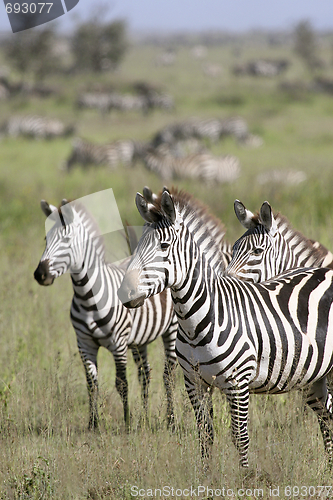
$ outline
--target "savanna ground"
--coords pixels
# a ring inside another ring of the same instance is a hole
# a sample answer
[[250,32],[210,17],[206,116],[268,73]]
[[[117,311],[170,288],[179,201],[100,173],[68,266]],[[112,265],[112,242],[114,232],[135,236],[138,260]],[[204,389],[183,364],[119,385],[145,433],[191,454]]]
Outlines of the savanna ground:
[[[1,282],[0,291],[1,348],[0,355],[0,499],[75,499],[130,498],[133,485],[144,490],[144,498],[149,496],[148,489],[173,487],[182,499],[181,489],[204,485],[213,489],[230,488],[237,496],[237,488],[249,488],[244,498],[255,498],[254,488],[262,489],[264,498],[270,498],[270,488],[280,488],[279,498],[288,498],[288,485],[302,487],[333,484],[332,472],[327,471],[322,440],[316,418],[303,408],[302,395],[297,393],[277,397],[253,396],[250,405],[250,472],[239,471],[237,454],[231,440],[230,421],[225,399],[214,393],[214,421],[216,435],[211,469],[204,473],[201,467],[194,417],[184,390],[181,373],[178,368],[176,390],[176,432],[168,432],[164,418],[166,409],[162,379],[163,350],[160,341],[148,347],[152,370],[150,393],[150,426],[141,425],[140,393],[133,361],[129,355],[128,373],[132,426],[131,433],[125,434],[120,398],[114,387],[115,370],[112,356],[102,349],[99,355],[101,427],[98,433],[88,431],[88,405],[85,378],[69,316],[71,289],[70,277],[66,274],[48,288],[39,287],[32,276],[44,248],[44,217],[39,206],[41,197],[56,205],[65,197],[73,199],[108,188],[113,188],[121,216],[134,225],[142,225],[134,203],[135,194],[147,185],[157,192],[163,183],[140,164],[131,170],[109,171],[106,167],[84,170],[78,167],[68,176],[58,168],[71,149],[71,138],[44,142],[3,138],[0,145],[0,218],[1,240],[0,267]],[[157,68],[152,62],[161,49],[151,46],[132,47],[119,71],[112,75],[56,76],[51,80],[61,88],[60,96],[43,100],[18,98],[1,104],[3,120],[12,113],[39,113],[58,117],[78,125],[78,134],[100,142],[129,137],[146,141],[162,126],[189,116],[220,117],[238,114],[247,120],[250,131],[264,138],[264,146],[257,149],[242,149],[231,139],[214,145],[212,149],[215,154],[233,153],[241,160],[242,174],[238,181],[230,185],[208,187],[193,181],[176,183],[205,202],[227,227],[227,239],[233,242],[243,232],[232,210],[236,197],[252,210],[257,210],[265,199],[287,216],[297,229],[333,250],[333,96],[300,92],[290,97],[278,90],[278,82],[284,79],[310,81],[310,74],[294,56],[290,47],[254,47],[242,46],[239,58],[245,60],[259,56],[291,58],[292,64],[285,75],[274,79],[233,76],[228,68],[237,60],[232,47],[210,47],[206,58],[223,66],[222,76],[214,79],[202,75],[202,62],[192,58],[188,48],[180,48],[175,66]],[[159,83],[176,98],[176,110],[171,113],[156,111],[146,117],[136,113],[112,113],[104,118],[94,111],[77,112],[72,105],[78,89],[98,81],[124,88],[136,79]],[[308,179],[297,186],[256,185],[256,174],[273,169],[303,169]],[[332,76],[331,50],[329,46],[322,55],[329,65],[325,72]],[[298,496],[319,498],[318,490],[302,489]],[[205,491],[198,498],[215,496]]]

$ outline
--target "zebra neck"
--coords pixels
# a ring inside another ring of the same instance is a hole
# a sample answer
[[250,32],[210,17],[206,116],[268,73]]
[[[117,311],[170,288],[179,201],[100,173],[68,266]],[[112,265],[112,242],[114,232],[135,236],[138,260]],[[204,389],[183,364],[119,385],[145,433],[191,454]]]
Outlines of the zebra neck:
[[201,256],[201,259],[196,260],[191,267],[181,285],[176,288],[172,288],[171,292],[174,304],[174,308],[178,321],[181,334],[191,340],[198,340],[206,335],[208,331],[212,328],[211,316],[212,303],[211,298],[214,294],[215,284],[217,277],[215,270],[210,265],[205,258],[205,256]]
[[104,258],[104,254],[100,255],[95,251],[90,253],[90,255],[85,254],[85,258],[82,263],[82,267],[80,271],[71,271],[71,277],[75,296],[83,301],[90,299],[97,294],[105,280],[108,273],[108,268]]

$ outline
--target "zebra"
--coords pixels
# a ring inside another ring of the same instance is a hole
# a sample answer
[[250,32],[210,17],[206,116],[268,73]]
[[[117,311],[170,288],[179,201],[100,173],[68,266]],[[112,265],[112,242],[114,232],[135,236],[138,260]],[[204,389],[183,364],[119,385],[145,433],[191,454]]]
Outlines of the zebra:
[[8,119],[8,120],[2,127],[4,134],[13,137],[21,136],[39,139],[49,139],[57,137],[65,137],[74,133],[75,127],[72,125],[65,125],[62,121],[38,115],[27,115],[23,116],[19,115],[15,115]]
[[192,138],[203,140],[207,140],[213,143],[228,136],[233,136],[240,143],[246,139],[249,135],[247,123],[243,118],[236,116],[233,116],[222,119],[217,118],[205,119],[191,118],[182,122],[177,122],[169,125],[160,130],[154,137],[151,144],[156,147],[163,143],[173,144],[176,140],[186,140]]
[[174,110],[175,106],[174,99],[170,94],[158,92],[152,90],[145,95],[140,96],[144,100],[143,109],[146,112],[150,111],[154,109],[160,109],[168,111]]
[[80,94],[77,99],[76,104],[78,108],[98,109],[103,115],[109,112],[113,109],[122,111],[137,110],[142,110],[145,106],[145,99],[141,96],[126,94],[120,94],[115,92],[107,93],[98,93],[90,93]]
[[199,152],[187,155],[183,157],[176,157],[171,154],[168,146],[162,145],[156,149],[151,147],[146,149],[142,159],[147,169],[154,172],[164,180],[188,178],[201,180],[208,184],[216,183],[230,183],[236,180],[240,175],[241,169],[239,159],[232,155],[228,155],[217,157],[207,152]]
[[290,63],[288,60],[283,59],[277,60],[262,59],[258,59],[249,62],[235,65],[232,72],[236,75],[247,75],[269,77],[274,77],[286,71]]
[[231,425],[233,440],[238,450],[241,466],[248,467],[249,438],[247,429],[249,392],[277,394],[295,389],[308,388],[307,404],[316,413],[330,464],[333,456],[333,437],[329,425],[333,417],[332,395],[327,388],[326,376],[333,368],[333,271],[325,268],[303,268],[290,271],[271,281],[253,284],[222,274],[225,267],[222,253],[212,230],[214,221],[189,194],[172,190],[163,192],[153,206],[138,193],[136,197],[137,209],[147,224],[117,294],[126,307],[135,308],[140,306],[151,296],[170,287],[178,323],[176,354],[184,373],[185,385],[196,416],[202,459],[209,459],[214,438],[212,392],[215,387],[225,393],[231,410]]
[[85,93],[79,94],[76,100],[76,107],[79,109],[96,109],[100,111],[102,115],[107,113],[110,111],[111,103],[111,94],[103,92],[87,92]]
[[127,310],[117,298],[117,290],[123,278],[126,266],[108,263],[105,259],[104,246],[96,224],[89,213],[80,203],[63,201],[59,209],[43,200],[40,205],[45,215],[55,222],[47,234],[45,250],[34,273],[34,277],[40,285],[51,285],[57,277],[70,271],[74,294],[70,312],[72,325],[76,333],[78,348],[85,370],[89,399],[89,429],[98,428],[98,412],[97,403],[98,387],[97,354],[100,347],[104,347],[112,353],[116,367],[116,388],[122,398],[125,424],[128,429],[130,422],[130,415],[128,403],[128,386],[126,374],[127,355],[128,347],[132,351],[142,389],[143,406],[147,417],[148,393],[150,369],[147,357],[147,345],[159,337],[163,340],[165,354],[164,381],[167,397],[167,414],[168,426],[173,425],[174,419],[172,386],[176,364],[175,345],[177,326],[177,319],[174,314],[170,292],[160,294],[148,301],[144,307],[133,311]]
[[244,206],[240,201],[236,200],[234,204],[235,213],[238,219],[247,230],[235,243],[233,247],[233,257],[226,270],[227,274],[255,283],[264,281],[292,268],[301,267],[325,267],[333,269],[333,254],[319,243],[308,239],[301,233],[293,229],[286,217],[278,213],[274,215],[270,205],[267,201],[262,204],[259,215],[255,215]]
[[263,172],[256,177],[256,184],[263,185],[267,184],[272,185],[280,184],[288,186],[294,186],[298,185],[303,182],[307,179],[307,175],[304,171],[291,169],[285,170],[272,170]]
[[[225,235],[226,231],[224,225],[220,222],[218,223],[216,219],[212,218],[212,225],[210,225],[212,232],[214,232],[214,238],[218,241],[223,257],[224,268],[228,266],[232,258],[232,245],[226,240]],[[143,189],[143,196],[148,203],[156,205],[158,202],[159,196],[153,192],[147,185]],[[170,194],[170,191],[165,185],[162,191],[168,191]],[[217,236],[216,227],[218,227],[218,234]],[[199,202],[197,201],[197,207],[199,206]],[[204,211],[206,210],[203,206],[202,210]]]
[[97,144],[78,137],[73,140],[73,141],[71,154],[65,163],[65,170],[70,171],[76,163],[84,166],[91,165],[107,165],[112,169],[116,168],[120,164],[121,164],[127,167],[133,165],[135,161],[141,154],[141,145],[130,139],[120,140],[111,143],[103,144]]

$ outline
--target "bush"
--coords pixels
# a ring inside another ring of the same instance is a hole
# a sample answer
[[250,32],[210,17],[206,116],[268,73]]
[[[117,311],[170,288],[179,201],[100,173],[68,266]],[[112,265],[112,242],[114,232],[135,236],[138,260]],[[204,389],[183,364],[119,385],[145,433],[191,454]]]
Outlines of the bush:
[[294,37],[295,35],[295,51],[298,56],[302,59],[305,64],[311,71],[320,66],[320,62],[318,58],[317,51],[317,44],[314,31],[313,30],[310,23],[307,21],[301,21],[296,27]]
[[125,23],[122,21],[117,21],[104,25],[96,20],[80,25],[73,36],[72,46],[75,62],[75,69],[79,70],[99,72],[107,70],[113,70],[119,65],[123,58],[127,48],[126,33]]
[[4,53],[7,60],[23,77],[28,74],[32,74],[36,82],[43,80],[47,74],[53,72],[58,68],[59,62],[58,58],[53,51],[56,41],[56,36],[52,28],[47,28],[43,30],[33,30],[21,32],[9,37],[5,42],[4,47]]

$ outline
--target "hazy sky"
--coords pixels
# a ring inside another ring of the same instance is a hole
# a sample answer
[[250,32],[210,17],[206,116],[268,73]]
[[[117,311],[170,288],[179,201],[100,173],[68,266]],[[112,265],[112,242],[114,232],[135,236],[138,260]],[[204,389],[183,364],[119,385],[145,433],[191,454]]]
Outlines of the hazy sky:
[[[136,32],[181,31],[203,31],[211,29],[237,31],[242,31],[257,28],[276,29],[291,28],[300,20],[309,19],[315,29],[333,29],[333,0],[190,0],[110,0],[103,3],[108,6],[106,19],[122,18],[127,20],[129,29]],[[74,17],[79,16],[86,19],[101,9],[101,2],[92,0],[81,0],[72,12],[55,21],[63,28],[70,28]],[[0,1],[0,28],[1,32],[10,31],[9,22],[6,15],[4,4]]]

